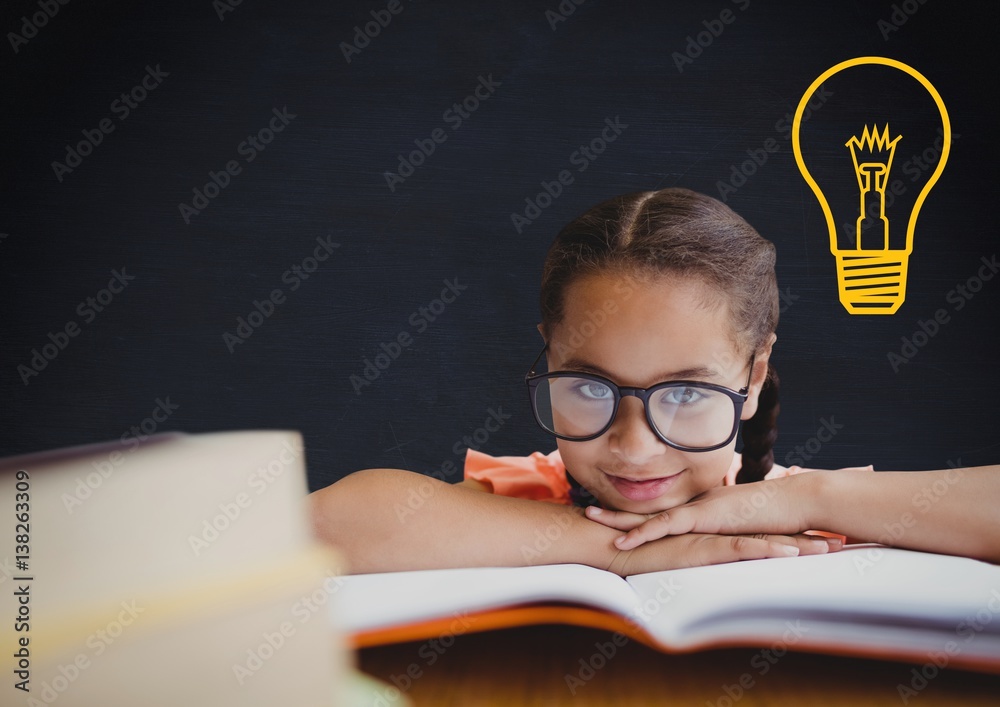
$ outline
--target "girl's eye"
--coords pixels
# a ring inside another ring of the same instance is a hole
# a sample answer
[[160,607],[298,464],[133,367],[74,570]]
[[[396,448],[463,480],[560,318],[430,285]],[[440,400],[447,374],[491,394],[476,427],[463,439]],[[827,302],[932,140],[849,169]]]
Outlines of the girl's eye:
[[674,405],[690,405],[695,403],[705,397],[703,393],[697,389],[692,387],[678,387],[667,389],[663,394],[661,400],[662,402]]
[[613,393],[607,385],[594,381],[582,380],[576,387],[577,392],[585,398],[595,400],[605,400],[613,397]]

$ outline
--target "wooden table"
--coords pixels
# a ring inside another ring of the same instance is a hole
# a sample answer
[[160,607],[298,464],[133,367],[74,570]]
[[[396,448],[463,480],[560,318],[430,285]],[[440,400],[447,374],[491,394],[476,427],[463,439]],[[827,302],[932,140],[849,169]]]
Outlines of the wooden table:
[[[814,705],[911,705],[915,707],[974,705],[1000,706],[1000,676],[945,669],[925,682],[914,678],[912,664],[789,652],[780,657],[757,649],[726,649],[679,655],[665,655],[633,641],[615,647],[608,631],[561,625],[540,625],[460,635],[449,646],[422,641],[361,649],[357,655],[360,670],[401,689],[417,707],[428,705],[524,705],[693,705],[699,707],[746,707],[784,705],[807,707]],[[397,703],[392,689],[372,704],[384,707]],[[898,690],[901,683],[914,691],[905,703]]]

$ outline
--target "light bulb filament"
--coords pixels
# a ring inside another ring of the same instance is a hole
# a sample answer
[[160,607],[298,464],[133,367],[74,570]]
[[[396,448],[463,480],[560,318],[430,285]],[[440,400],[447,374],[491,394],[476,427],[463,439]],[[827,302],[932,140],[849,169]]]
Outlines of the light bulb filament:
[[885,214],[885,191],[896,145],[902,136],[890,139],[887,122],[881,132],[873,125],[870,131],[866,124],[860,136],[852,136],[844,145],[850,149],[860,192],[860,212],[856,225],[856,249],[861,250],[889,250],[889,222]]

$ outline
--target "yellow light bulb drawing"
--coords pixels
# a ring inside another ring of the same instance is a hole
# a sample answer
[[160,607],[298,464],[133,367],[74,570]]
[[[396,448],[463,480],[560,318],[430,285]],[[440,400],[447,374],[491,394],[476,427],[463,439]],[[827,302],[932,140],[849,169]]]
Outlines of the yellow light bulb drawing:
[[[914,233],[919,213],[926,197],[944,169],[950,149],[951,129],[948,113],[938,92],[924,76],[908,65],[883,57],[858,57],[833,66],[818,77],[802,96],[793,119],[792,144],[797,166],[819,201],[825,217],[830,239],[830,248],[836,262],[840,303],[852,314],[894,314],[905,301],[909,257],[913,250]],[[879,65],[899,70],[917,81],[930,94],[940,115],[942,127],[942,145],[936,167],[916,198],[905,224],[905,247],[891,247],[890,233],[904,227],[898,215],[891,218],[886,213],[887,196],[897,144],[904,138],[902,134],[893,134],[890,129],[890,116],[872,116],[871,127],[866,121],[842,137],[842,145],[849,150],[860,197],[852,248],[838,245],[837,228],[829,201],[806,164],[801,143],[803,116],[814,93],[835,75],[850,68],[865,65]]]

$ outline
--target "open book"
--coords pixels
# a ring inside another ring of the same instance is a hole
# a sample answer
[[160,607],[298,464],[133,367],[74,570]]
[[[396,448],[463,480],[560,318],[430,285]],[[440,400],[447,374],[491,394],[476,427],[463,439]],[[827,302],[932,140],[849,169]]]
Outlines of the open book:
[[1000,566],[971,559],[869,545],[852,545],[837,553],[742,562],[621,577],[589,566],[572,564],[510,568],[443,569],[345,576],[334,618],[360,647],[528,624],[567,623],[612,630],[667,653],[722,647],[749,646],[873,657],[1000,672]]

